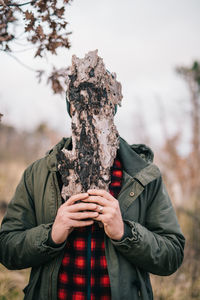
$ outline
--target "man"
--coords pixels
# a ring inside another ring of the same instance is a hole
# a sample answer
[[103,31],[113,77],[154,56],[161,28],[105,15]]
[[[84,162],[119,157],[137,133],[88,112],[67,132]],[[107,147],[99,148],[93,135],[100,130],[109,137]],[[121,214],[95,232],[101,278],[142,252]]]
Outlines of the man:
[[[0,260],[8,269],[18,269],[32,267],[29,284],[25,289],[25,299],[43,300],[68,299],[82,300],[89,299],[135,300],[139,299],[148,300],[153,299],[153,296],[148,272],[159,275],[169,275],[176,271],[183,259],[184,239],[177,221],[176,215],[162,180],[159,169],[152,163],[153,155],[150,149],[143,145],[130,146],[123,139],[118,137],[113,125],[109,125],[107,130],[103,130],[99,124],[112,124],[106,121],[109,115],[113,119],[116,103],[108,93],[112,89],[96,88],[94,78],[99,78],[98,74],[104,74],[101,79],[105,84],[115,79],[113,75],[101,69],[102,65],[95,55],[90,53],[86,60],[92,65],[86,73],[90,75],[87,80],[87,85],[82,73],[77,74],[79,68],[83,73],[83,68],[79,66],[80,61],[75,61],[76,66],[70,70],[77,75],[70,74],[68,89],[69,107],[72,118],[72,138],[64,139],[58,144],[43,158],[35,162],[26,169],[8,209],[2,224],[0,235]],[[84,82],[76,84],[79,79]],[[110,176],[108,180],[108,169]]]

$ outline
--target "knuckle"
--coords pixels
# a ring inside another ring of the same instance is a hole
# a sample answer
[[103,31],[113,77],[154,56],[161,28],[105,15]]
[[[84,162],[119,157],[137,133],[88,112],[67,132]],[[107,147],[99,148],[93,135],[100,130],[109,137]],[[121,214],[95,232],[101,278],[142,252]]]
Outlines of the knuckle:
[[117,208],[113,206],[110,208],[110,212],[112,215],[115,214],[117,209],[115,209]]
[[63,209],[63,205],[61,205],[58,209],[58,213],[62,211]]
[[116,201],[114,202],[113,203],[113,208],[116,209],[118,208],[118,202]]
[[107,225],[111,224],[110,223],[110,220],[108,218],[104,218],[103,223]]
[[109,212],[105,218],[107,223],[109,223],[109,222],[113,217],[114,216],[110,213]]
[[67,200],[69,201],[73,201],[75,197],[75,195],[73,195]]
[[95,204],[93,204],[89,207],[91,207],[91,209],[96,209],[97,205]]
[[109,194],[105,191],[102,192],[104,193],[102,193],[104,197],[105,197]]

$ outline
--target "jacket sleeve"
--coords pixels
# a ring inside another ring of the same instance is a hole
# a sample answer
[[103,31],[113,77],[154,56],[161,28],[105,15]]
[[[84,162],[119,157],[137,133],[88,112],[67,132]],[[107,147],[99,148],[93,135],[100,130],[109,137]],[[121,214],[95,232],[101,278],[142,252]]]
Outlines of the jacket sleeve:
[[57,255],[62,248],[63,250],[64,244],[59,247],[54,247],[50,244],[48,242],[52,224],[42,224],[38,226],[35,215],[34,206],[34,201],[31,194],[31,187],[28,185],[27,178],[30,174],[30,166],[24,173],[13,198],[9,204],[5,217],[4,217],[0,231],[0,262],[5,265],[9,269],[19,269],[39,266],[49,261]]
[[111,241],[115,246],[131,263],[140,268],[157,275],[169,275],[175,272],[181,264],[183,259],[185,239],[180,229],[175,212],[161,177],[146,185],[148,201],[145,226],[131,220],[124,220],[131,230],[131,234],[120,241]]

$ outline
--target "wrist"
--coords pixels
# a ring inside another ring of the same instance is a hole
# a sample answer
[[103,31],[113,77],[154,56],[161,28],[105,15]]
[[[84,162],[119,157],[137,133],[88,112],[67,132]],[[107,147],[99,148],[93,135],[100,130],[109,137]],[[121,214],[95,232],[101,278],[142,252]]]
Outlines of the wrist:
[[53,242],[53,243],[58,244],[62,244],[67,238],[69,234],[72,230],[70,232],[70,229],[66,229],[65,232],[62,232],[61,228],[60,227],[56,228],[56,226],[54,227],[53,225],[51,232],[51,238]]
[[63,245],[64,242],[60,242],[60,243],[54,241],[52,237],[52,229],[49,233],[48,242],[49,246],[57,248]]
[[119,231],[118,233],[115,237],[111,238],[116,241],[119,241],[123,239],[124,235],[124,224],[123,227],[120,233]]
[[50,237],[50,238],[54,244],[58,245],[63,243],[63,242],[66,240],[62,238],[64,237],[57,237],[57,236],[52,233],[54,232],[51,232]]
[[125,222],[124,223],[124,233],[120,240],[113,240],[116,241],[121,241],[128,237],[130,238],[132,235],[131,227]]

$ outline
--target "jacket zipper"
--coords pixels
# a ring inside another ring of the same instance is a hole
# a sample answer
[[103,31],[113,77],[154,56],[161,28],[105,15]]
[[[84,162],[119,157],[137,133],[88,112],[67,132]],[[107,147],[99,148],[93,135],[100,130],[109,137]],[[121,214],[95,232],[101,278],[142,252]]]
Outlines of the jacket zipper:
[[52,281],[53,271],[54,271],[57,260],[58,259],[56,259],[53,265],[51,271],[50,275],[49,279],[50,277],[49,284],[48,299],[51,300],[52,298]]
[[[56,198],[56,214],[58,210],[58,199],[60,195],[59,190],[59,188],[56,180],[55,179],[56,173],[53,173],[52,176],[52,180],[55,188],[57,197]],[[52,267],[50,275],[49,286],[49,290],[48,292],[49,296],[49,300],[53,299],[52,298],[52,278],[56,263],[58,259],[56,259]]]

